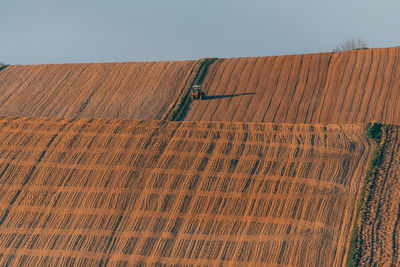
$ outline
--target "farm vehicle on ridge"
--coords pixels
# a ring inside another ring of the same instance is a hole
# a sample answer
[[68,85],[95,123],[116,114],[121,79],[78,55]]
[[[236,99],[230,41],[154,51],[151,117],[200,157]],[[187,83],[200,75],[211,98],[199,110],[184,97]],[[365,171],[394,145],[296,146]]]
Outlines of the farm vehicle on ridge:
[[203,99],[205,98],[205,94],[204,93],[201,89],[201,85],[194,85],[192,88],[192,93],[191,91],[192,99],[193,100],[199,99]]

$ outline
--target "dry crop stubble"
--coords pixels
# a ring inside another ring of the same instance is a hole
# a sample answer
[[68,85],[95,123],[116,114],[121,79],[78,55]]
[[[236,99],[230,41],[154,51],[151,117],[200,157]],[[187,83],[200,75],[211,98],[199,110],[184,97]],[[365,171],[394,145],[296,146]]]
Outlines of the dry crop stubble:
[[164,119],[182,93],[188,90],[194,78],[194,75],[202,60],[196,61],[137,62],[123,63],[60,64],[51,65],[9,66],[0,72],[0,115],[5,116],[25,116],[66,117],[83,118],[87,117],[100,118]]
[[392,48],[358,50],[335,53],[325,53],[271,57],[220,59],[210,66],[208,74],[205,78],[203,88],[209,98],[204,101],[193,102],[184,120],[190,121],[236,121],[259,122],[296,123],[361,123],[373,121],[378,121],[383,123],[400,124],[400,112],[398,105],[400,98],[400,68],[398,63],[400,56],[400,47]]
[[[325,53],[267,57],[216,59],[209,67],[203,83],[206,100],[192,102],[182,118],[188,121],[230,121],[292,123],[359,123],[378,121],[383,123],[400,124],[400,112],[398,105],[400,98],[400,47],[391,48],[359,50],[334,53]],[[172,110],[178,108],[192,85],[201,66],[207,59],[194,61],[75,64],[25,66],[10,66],[0,71],[0,116],[28,116],[157,119],[171,119]]]
[[1,118],[0,123],[0,205],[0,264],[30,265],[37,264],[97,264],[151,263],[209,265],[300,265],[329,266],[339,265],[344,261],[353,215],[366,165],[373,148],[365,133],[363,125],[324,125],[191,122],[174,122],[139,120],[20,118]]

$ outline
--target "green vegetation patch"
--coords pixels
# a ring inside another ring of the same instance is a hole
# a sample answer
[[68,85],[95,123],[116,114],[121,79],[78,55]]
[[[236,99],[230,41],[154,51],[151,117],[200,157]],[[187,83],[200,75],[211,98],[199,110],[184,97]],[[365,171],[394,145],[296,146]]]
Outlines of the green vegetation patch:
[[210,59],[205,59],[201,66],[200,67],[196,75],[193,83],[190,87],[188,91],[186,93],[183,100],[180,105],[176,113],[172,115],[171,121],[177,121],[181,120],[184,116],[186,110],[190,102],[191,91],[193,85],[201,85],[203,82],[206,76],[209,66],[218,58],[208,58]]
[[367,123],[367,132],[369,137],[373,139],[378,143],[379,143],[382,137],[382,129],[384,125],[380,123],[376,123],[370,124],[372,123]]
[[357,265],[356,254],[356,248],[358,240],[359,227],[358,222],[360,215],[361,211],[364,207],[365,199],[366,188],[370,181],[373,176],[376,169],[375,167],[381,164],[383,159],[383,152],[381,148],[380,144],[382,137],[382,132],[385,124],[377,123],[367,123],[366,128],[368,136],[375,141],[375,149],[373,153],[363,186],[362,187],[358,205],[356,211],[353,228],[352,231],[347,260],[346,261],[346,266],[352,266]]

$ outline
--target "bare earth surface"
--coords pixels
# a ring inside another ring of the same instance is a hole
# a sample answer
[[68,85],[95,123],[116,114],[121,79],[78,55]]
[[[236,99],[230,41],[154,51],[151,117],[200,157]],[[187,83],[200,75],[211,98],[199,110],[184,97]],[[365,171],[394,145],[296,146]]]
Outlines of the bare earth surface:
[[249,265],[334,266],[341,265],[345,258],[354,210],[373,146],[365,134],[364,125],[308,125],[237,123],[212,123],[89,119],[1,118],[0,126],[0,265],[11,264],[21,266],[60,264],[88,265],[93,264],[160,263],[179,266],[186,264],[215,266],[221,264],[238,266]]
[[208,99],[192,103],[185,119],[189,121],[236,121],[302,123],[355,123],[377,121],[385,123],[400,124],[400,110],[398,106],[400,102],[400,48],[386,48],[330,53],[269,57],[218,59],[210,68],[203,84]]
[[365,207],[362,211],[359,234],[361,238],[356,250],[357,254],[357,266],[400,266],[399,250],[400,214],[400,139],[399,141],[400,130],[400,126],[386,126],[383,136],[382,145],[382,163],[378,166],[371,182],[367,188]]
[[190,82],[194,77],[192,71],[196,70],[200,61],[173,61],[169,62],[147,62],[113,63],[73,64],[21,66],[9,66],[0,72],[0,116],[44,116],[49,117],[104,118],[162,119],[180,96],[182,92],[189,90]]
[[[207,99],[193,102],[189,107],[185,119],[189,121],[228,121],[298,123],[356,123],[376,121],[384,123],[400,124],[400,58],[400,48],[383,48],[341,52],[269,57],[217,59],[209,68],[203,84]],[[24,66],[9,66],[0,72],[0,116],[25,116],[115,118],[154,119],[165,119],[170,110],[182,96],[183,91],[187,92],[202,61],[198,61],[76,64]]]

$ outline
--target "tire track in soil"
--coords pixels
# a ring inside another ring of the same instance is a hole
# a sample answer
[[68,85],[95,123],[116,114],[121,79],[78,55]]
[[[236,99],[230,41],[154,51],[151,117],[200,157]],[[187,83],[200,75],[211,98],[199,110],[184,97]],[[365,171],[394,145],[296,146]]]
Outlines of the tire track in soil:
[[382,69],[378,67],[382,64],[384,64],[385,67],[387,65],[381,60],[380,59],[381,52],[376,56],[378,57],[377,60],[376,69],[374,73],[376,75],[372,75],[373,79],[371,89],[369,95],[370,96],[366,99],[368,100],[367,104],[362,105],[362,107],[366,107],[366,111],[361,113],[364,114],[364,117],[362,121],[372,121],[372,120],[367,118],[368,112],[370,109],[371,111],[371,105],[370,105],[373,94],[378,90],[374,90],[375,86],[377,80],[379,75],[379,71]]
[[[249,121],[249,120],[245,118],[249,117],[245,115],[247,115],[249,110],[249,106],[251,106],[254,98],[258,91],[257,89],[258,89],[261,77],[261,70],[263,70],[265,65],[267,61],[268,60],[263,60],[263,62],[259,72],[260,72],[260,74],[255,76],[257,77],[255,87],[254,85],[254,90],[255,94],[250,96],[248,104],[245,106],[248,107],[245,112],[244,112],[242,117],[236,121]],[[238,113],[236,109],[235,114],[236,112],[236,116],[238,116]],[[250,80],[251,76],[249,76],[249,80]],[[259,60],[261,59],[256,59]],[[248,116],[251,117],[253,116]],[[249,81],[247,82],[249,83]]]
[[[400,51],[396,50],[394,51],[395,57],[395,63],[393,67],[394,69],[394,75],[392,80],[391,81],[392,83],[390,87],[388,87],[388,104],[384,106],[385,110],[385,117],[384,115],[385,120],[384,121],[390,122],[395,121],[392,123],[397,125],[400,124],[396,121],[400,120],[400,113],[398,110],[398,104],[394,104],[394,103],[398,103],[400,98],[399,92],[400,84],[400,80],[399,75],[395,74],[398,73],[399,69],[399,63]],[[397,90],[393,91],[394,90],[389,90],[392,88],[397,88]]]
[[[288,75],[288,76],[285,83],[286,86],[284,86],[285,88],[281,97],[278,102],[278,104],[276,108],[275,109],[274,115],[272,116],[272,120],[275,121],[276,119],[276,114],[279,112],[280,106],[282,103],[284,96],[286,96],[286,93],[289,86],[288,86],[291,76],[292,75]],[[290,66],[289,73],[292,74],[293,64],[294,66],[293,61],[294,61],[296,57],[294,57],[291,61]],[[299,70],[301,69],[301,65],[303,61],[303,57],[301,57],[300,67]]]
[[[374,60],[373,55],[374,57],[374,52],[372,49],[370,52],[370,64],[368,64],[367,73],[367,74],[365,78],[363,82],[362,80],[361,88],[366,88],[368,84],[368,80],[370,79],[370,75],[372,66],[373,66]],[[365,93],[361,95],[360,94],[360,99],[358,107],[356,108],[356,112],[357,111],[361,110],[362,106],[363,99],[365,98]],[[359,120],[359,116],[363,115],[359,113],[356,114],[356,118],[357,122]],[[369,106],[368,108],[370,108]]]
[[[293,108],[297,110],[295,111],[292,110],[290,113],[288,112],[291,110],[291,106],[287,109],[284,121],[289,122],[297,121],[297,118],[299,114],[299,111],[303,102],[303,98],[305,93],[305,89],[307,86],[310,72],[311,66],[311,62],[307,62],[307,56],[302,56],[306,58],[302,60],[304,60],[308,63],[307,66],[307,74],[305,79],[303,88],[301,92],[301,95],[297,104],[292,107]],[[294,92],[291,101],[288,103],[292,103],[295,98],[296,92]],[[292,116],[294,116],[294,121],[293,119],[289,119],[289,114]],[[297,80],[296,83],[295,87],[297,88],[298,84],[299,84]],[[300,69],[299,76],[301,72],[301,67]]]
[[[231,72],[229,72],[228,77],[225,81],[226,86],[225,84],[224,92],[227,92],[225,91],[229,90],[229,86],[233,72],[234,72],[238,64],[239,60],[238,58],[237,60],[235,60],[233,65],[232,68]],[[222,101],[223,100],[219,99],[218,98],[216,106],[215,104],[214,106],[216,107],[211,111],[210,110],[211,118],[210,116],[210,121],[212,121],[214,116],[215,116],[216,112],[218,109]],[[205,112],[207,111],[206,109]]]
[[[293,87],[293,91],[291,92],[289,101],[287,102],[292,103],[293,101],[293,99],[297,88],[301,71],[303,66],[304,56],[302,54],[297,75],[294,77],[298,77],[297,78]],[[280,100],[280,102],[273,117],[274,122],[277,114],[278,114],[282,101],[287,100],[283,98],[285,98],[287,90],[289,86],[288,85],[282,96]],[[289,107],[286,110],[284,118],[285,118],[284,120],[285,122],[288,114],[289,108]],[[288,82],[290,78],[288,76]]]
[[[333,113],[338,115],[335,120],[338,124],[340,121],[340,115],[344,108],[344,106],[343,106],[346,101],[344,100],[348,99],[348,93],[350,90],[349,86],[357,63],[357,53],[356,56],[351,55],[350,58],[354,57],[354,61],[351,61],[352,64],[350,64],[351,69],[349,77],[346,79],[347,81],[345,85],[343,86],[343,80],[345,76],[344,74],[342,77],[342,79],[340,83],[340,87],[343,87],[345,88],[344,96],[339,95],[337,98],[338,98],[340,102],[340,107],[339,105],[335,105],[336,109],[334,109]],[[348,64],[346,64],[346,65],[343,72],[346,73],[346,68]]]
[[383,88],[380,90],[372,90],[371,96],[368,103],[368,107],[377,107],[373,109],[367,109],[365,117],[364,121],[365,120],[369,120],[369,118],[374,118],[376,113],[378,114],[382,114],[384,112],[379,112],[378,109],[386,105],[381,105],[378,103],[387,103],[385,102],[380,101],[380,95],[385,92],[382,92],[384,88],[383,84],[385,81],[383,77],[387,77],[386,72],[386,71],[388,67],[388,62],[390,62],[388,55],[389,50],[388,50],[384,52],[386,53],[380,54],[379,63],[383,65],[379,69],[379,64],[378,66],[378,70],[372,88]]
[[[305,123],[310,123],[318,121],[318,120],[313,118],[317,116],[320,117],[320,113],[316,114],[316,110],[318,109],[318,105],[319,105],[318,101],[320,101],[320,94],[324,94],[323,88],[327,87],[326,86],[326,82],[331,74],[330,72],[332,59],[333,57],[333,53],[329,53],[329,59],[328,59],[326,71],[325,71],[321,82],[319,87],[318,85],[319,77],[313,87],[311,100],[309,103],[306,114],[305,119]],[[315,99],[315,101],[311,101],[314,99],[314,92],[317,92]],[[310,108],[312,108],[312,112],[310,112]],[[321,90],[318,90],[320,86]]]
[[[240,92],[243,93],[248,93],[247,90],[251,75],[252,75],[258,59],[256,59],[253,63],[250,71],[249,72],[248,77],[246,81],[246,86],[245,84],[244,88],[239,88]],[[229,117],[228,121],[242,121],[242,119],[237,120],[234,116],[238,114],[237,109],[239,108],[240,104],[237,104],[232,107],[234,107],[233,111],[227,113],[231,114],[230,119]],[[245,103],[241,102],[243,103],[243,107],[247,107],[248,106],[250,102]],[[233,94],[237,93],[236,92],[236,88],[235,87],[235,91]],[[238,84],[239,83],[241,76],[238,80]],[[244,65],[243,70],[245,67]],[[241,90],[245,89],[244,90],[244,91]],[[244,113],[243,115],[245,115]]]
[[[357,71],[355,76],[351,75],[349,82],[350,92],[350,96],[352,97],[347,98],[343,101],[343,105],[340,110],[339,117],[339,121],[345,121],[347,117],[351,116],[350,111],[351,113],[351,107],[354,102],[354,99],[357,91],[356,89],[358,82],[360,79],[362,73],[362,69],[364,69],[365,59],[364,55],[361,58],[361,66],[358,71]],[[357,68],[357,63],[359,59],[360,55],[360,53],[356,53],[355,58],[355,64],[354,68]]]
[[283,65],[284,67],[285,60],[282,60],[278,73],[276,80],[275,85],[273,89],[272,93],[267,106],[266,105],[265,111],[261,120],[262,121],[264,121],[266,115],[268,111],[276,91],[277,87],[279,83],[280,78],[282,71]]
[[[333,60],[329,66],[330,66],[329,70],[331,75],[328,75],[327,81],[324,87],[323,91],[324,93],[320,105],[317,122],[325,122],[330,119],[332,119],[330,116],[332,115],[330,110],[333,103],[331,102],[336,102],[338,98],[334,97],[335,92],[329,89],[332,87],[336,88],[337,83],[343,78],[344,72],[338,72],[338,69],[344,68],[345,69],[347,65],[348,61],[348,57],[346,58],[346,62],[343,67],[342,61],[345,55],[337,54],[333,54]],[[340,76],[342,78],[336,78]]]
[[[386,88],[386,95],[384,100],[383,103],[389,103],[390,101],[388,99],[390,91],[391,92],[390,88],[392,88],[394,83],[393,79],[396,67],[398,64],[398,56],[394,55],[396,56],[393,56],[394,60],[394,64],[390,64],[391,68],[391,72],[389,78],[388,85],[384,88]],[[384,115],[383,117],[383,121],[387,121],[388,119],[388,110],[390,110],[386,107],[382,107],[383,110],[381,111]],[[392,114],[394,113],[393,111]]]
[[[338,101],[344,100],[344,97],[339,94],[334,94],[334,93],[327,99],[335,99],[330,101],[329,102],[329,106],[326,112],[323,112],[330,115],[329,119],[326,119],[326,121],[331,121],[335,123],[339,123],[337,119],[336,119],[334,115],[338,113],[334,111],[337,106]],[[336,82],[336,87],[342,88],[346,88],[345,92],[341,92],[339,93],[344,93],[344,96],[347,92],[347,87],[343,87],[344,80],[346,76],[348,73],[347,68],[349,68],[349,62],[351,63],[350,61],[351,55],[350,55],[346,57],[346,63],[344,64],[340,64],[339,68],[343,68],[343,69],[340,74],[340,78]],[[353,72],[354,68],[350,64],[351,72]],[[331,115],[334,114],[333,116]]]
[[[268,78],[264,80],[265,85],[265,89],[263,90],[264,86],[259,89],[262,90],[262,94],[260,96],[260,100],[255,103],[256,104],[252,103],[249,105],[254,105],[258,106],[254,109],[254,112],[250,115],[249,116],[249,121],[256,121],[255,116],[256,118],[257,111],[258,113],[260,109],[259,108],[261,103],[264,98],[265,93],[268,92],[268,86],[267,88],[268,82],[269,80],[270,82],[270,76],[273,70],[273,66],[275,65],[277,58],[278,57],[271,57],[264,60],[265,62],[263,66],[263,71],[264,69],[264,67],[267,62],[270,63],[266,66],[270,66],[268,70],[267,71],[267,76]],[[259,84],[260,86],[260,77],[257,82],[257,85],[256,90],[258,87]],[[246,113],[247,111],[249,109],[246,109]],[[254,98],[256,97],[254,94]],[[262,82],[261,85],[263,85]],[[271,61],[273,62],[268,62]]]

